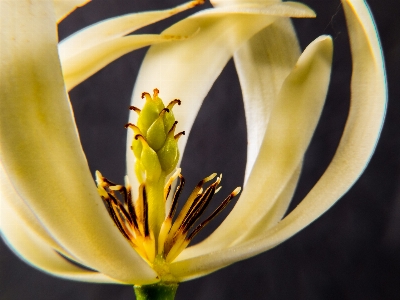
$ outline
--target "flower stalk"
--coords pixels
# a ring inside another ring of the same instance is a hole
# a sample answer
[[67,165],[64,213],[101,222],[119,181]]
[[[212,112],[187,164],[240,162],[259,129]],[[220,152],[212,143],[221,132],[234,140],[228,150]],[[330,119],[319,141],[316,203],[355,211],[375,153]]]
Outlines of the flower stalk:
[[134,289],[137,300],[174,300],[176,292],[178,287],[178,283],[171,283],[161,282],[156,284],[139,286],[135,285]]

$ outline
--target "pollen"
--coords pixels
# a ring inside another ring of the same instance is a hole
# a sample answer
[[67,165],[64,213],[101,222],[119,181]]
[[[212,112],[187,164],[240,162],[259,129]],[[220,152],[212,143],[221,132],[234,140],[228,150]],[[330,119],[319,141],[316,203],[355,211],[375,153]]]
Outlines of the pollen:
[[[133,106],[129,107],[139,115],[137,125],[129,123],[124,126],[134,131],[134,138],[131,147],[136,159],[135,166],[135,171],[139,185],[138,190],[133,192],[127,176],[125,178],[125,185],[119,185],[107,179],[97,170],[96,175],[98,192],[103,200],[111,218],[123,236],[143,259],[160,274],[168,273],[168,267],[206,225],[219,214],[240,191],[240,186],[231,192],[211,214],[200,222],[201,218],[213,197],[220,189],[222,175],[218,176],[214,173],[200,181],[193,190],[179,212],[177,213],[178,202],[186,181],[181,173],[181,168],[176,168],[179,158],[178,141],[185,131],[175,134],[177,122],[172,112],[173,107],[182,103],[177,98],[165,106],[159,96],[159,90],[155,89],[152,96],[148,93],[143,93],[142,97],[146,102],[142,109]],[[178,185],[172,195],[171,191],[176,181]]]

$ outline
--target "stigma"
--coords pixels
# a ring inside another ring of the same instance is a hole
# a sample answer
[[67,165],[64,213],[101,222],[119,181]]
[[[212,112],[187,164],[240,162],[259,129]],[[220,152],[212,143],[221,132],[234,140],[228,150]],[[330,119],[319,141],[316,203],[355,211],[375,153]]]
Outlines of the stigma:
[[[215,194],[219,191],[222,178],[215,173],[199,181],[183,205],[181,210],[177,213],[178,201],[185,184],[185,179],[177,166],[179,159],[178,140],[185,132],[175,133],[177,125],[172,109],[176,104],[180,105],[181,101],[177,99],[173,100],[166,107],[158,95],[158,89],[154,89],[153,96],[143,92],[142,97],[146,101],[142,109],[133,106],[129,107],[139,115],[137,124],[127,123],[125,127],[134,130],[134,137],[131,148],[135,156],[135,174],[140,184],[137,191],[132,191],[127,175],[124,186],[117,184],[104,177],[100,172],[96,170],[96,178],[99,194],[103,200],[111,218],[123,236],[137,253],[154,269],[160,273],[168,273],[168,267],[189,244],[198,233],[227,206],[240,191],[240,186],[231,192],[209,216],[203,217],[205,211]],[[176,181],[177,188],[171,192]]]

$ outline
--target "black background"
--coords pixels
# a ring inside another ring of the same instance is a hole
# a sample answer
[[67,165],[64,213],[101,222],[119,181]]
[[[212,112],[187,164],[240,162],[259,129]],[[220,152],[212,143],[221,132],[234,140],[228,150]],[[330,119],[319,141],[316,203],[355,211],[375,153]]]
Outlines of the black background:
[[[365,172],[351,190],[332,208],[315,222],[286,242],[267,252],[233,265],[202,278],[181,284],[175,299],[396,299],[400,293],[400,108],[399,98],[400,44],[400,3],[396,0],[369,0],[380,33],[386,63],[389,89],[389,103],[386,121],[376,152]],[[77,87],[70,93],[83,145],[92,172],[98,169],[110,179],[121,182],[125,172],[125,148],[126,132],[123,126],[127,121],[129,103],[133,85],[146,48],[127,55],[105,68]],[[246,154],[246,130],[240,88],[232,60],[215,83],[204,103],[189,138],[182,166],[187,182],[187,193],[198,180],[213,172],[223,172],[223,192],[216,197],[216,202],[238,185],[242,185]],[[317,19],[294,20],[302,48],[322,33],[333,35],[335,46],[332,79],[326,105],[319,125],[307,153],[304,169],[291,208],[303,198],[323,172],[333,155],[340,138],[348,110],[351,63],[344,17],[339,1],[305,0],[317,13]],[[39,300],[58,299],[134,299],[132,286],[90,284],[63,280],[45,274],[32,268],[21,261],[1,242],[0,247],[0,299],[15,300],[35,299]],[[59,27],[60,39],[83,27],[105,18],[130,12],[167,8],[182,3],[178,0],[148,1],[120,0],[95,0],[68,17]],[[142,29],[141,33],[157,33],[189,13],[184,13],[170,19]]]

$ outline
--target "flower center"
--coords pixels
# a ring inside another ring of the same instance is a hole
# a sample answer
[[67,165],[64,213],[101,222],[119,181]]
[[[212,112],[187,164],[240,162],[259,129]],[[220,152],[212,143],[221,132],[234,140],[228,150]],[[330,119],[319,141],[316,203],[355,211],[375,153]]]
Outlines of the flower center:
[[[236,188],[218,207],[212,214],[194,228],[196,223],[207,207],[215,193],[218,192],[222,176],[216,177],[216,172],[200,181],[191,193],[180,212],[176,215],[178,199],[184,186],[185,181],[180,168],[176,169],[179,158],[178,140],[185,132],[175,133],[177,123],[173,114],[172,109],[175,104],[181,105],[181,101],[177,99],[172,101],[165,107],[162,101],[158,96],[159,91],[155,88],[153,98],[147,93],[142,93],[142,98],[147,99],[142,110],[133,106],[129,108],[139,114],[137,125],[129,123],[124,127],[133,129],[135,134],[131,148],[135,156],[135,173],[140,184],[137,196],[134,201],[127,175],[125,186],[116,184],[103,177],[99,171],[96,172],[98,191],[105,203],[111,217],[123,236],[127,239],[135,250],[154,268],[163,269],[158,273],[169,273],[165,269],[189,244],[196,234],[227,206],[231,199],[240,192],[240,187]],[[168,200],[173,184],[179,177],[179,183],[169,202]],[[207,187],[203,187],[206,182],[216,179]]]

